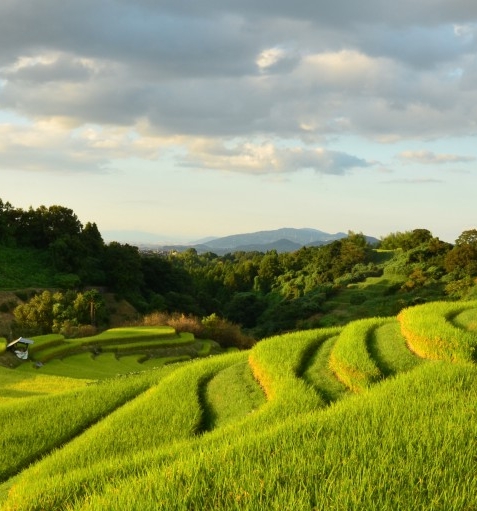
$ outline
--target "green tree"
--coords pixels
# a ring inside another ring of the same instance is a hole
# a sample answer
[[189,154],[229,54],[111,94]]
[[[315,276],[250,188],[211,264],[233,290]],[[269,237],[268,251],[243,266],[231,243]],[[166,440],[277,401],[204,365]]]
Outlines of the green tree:
[[112,289],[123,296],[138,295],[143,284],[143,278],[141,260],[138,248],[127,244],[123,245],[117,242],[111,242],[105,249],[104,260],[107,284]]
[[47,290],[42,293],[33,297],[30,301],[15,308],[13,312],[15,319],[15,330],[24,331],[24,335],[47,334],[52,332],[54,316],[54,305],[58,300],[59,297]]
[[13,206],[8,202],[4,203],[2,199],[0,199],[0,246],[10,246],[14,244],[14,232],[12,224],[12,213],[14,210]]
[[254,289],[262,293],[266,293],[270,292],[276,277],[280,276],[281,270],[281,266],[277,251],[273,250],[268,252],[262,259],[259,266],[257,274],[255,278],[254,285]]
[[73,303],[74,314],[74,318],[78,324],[84,325],[88,324],[95,326],[104,319],[103,311],[105,310],[105,304],[103,296],[95,288],[82,293],[78,293]]
[[463,231],[456,241],[455,246],[447,254],[445,261],[445,266],[447,271],[455,273],[461,278],[465,276],[477,276],[477,229],[472,229],[470,230]]

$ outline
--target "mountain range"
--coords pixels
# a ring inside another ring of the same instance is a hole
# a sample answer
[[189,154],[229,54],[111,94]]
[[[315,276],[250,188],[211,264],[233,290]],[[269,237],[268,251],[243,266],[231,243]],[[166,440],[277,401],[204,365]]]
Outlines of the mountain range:
[[[304,246],[320,246],[348,236],[346,233],[340,232],[334,234],[310,228],[281,228],[274,230],[261,231],[250,233],[238,234],[215,238],[208,238],[185,244],[153,242],[154,235],[139,236],[144,233],[128,232],[126,236],[117,237],[114,241],[133,243],[143,250],[183,251],[193,247],[199,253],[212,252],[218,255],[239,251],[253,251],[266,252],[272,250],[279,252],[292,252]],[[371,236],[366,236],[369,243],[378,243],[378,239]],[[138,243],[137,240],[141,236],[144,241]],[[112,234],[107,235],[110,239]]]

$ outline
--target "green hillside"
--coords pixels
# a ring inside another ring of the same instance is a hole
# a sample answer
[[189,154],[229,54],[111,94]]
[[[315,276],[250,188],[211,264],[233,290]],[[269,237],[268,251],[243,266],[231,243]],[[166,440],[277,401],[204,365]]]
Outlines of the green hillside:
[[[292,252],[279,253],[275,250],[259,251],[237,251],[221,255],[210,252],[201,253],[191,247],[184,251],[147,249],[116,242],[105,243],[95,223],[82,224],[72,210],[58,205],[25,210],[0,200],[0,336],[12,339],[20,335],[38,335],[53,332],[75,337],[127,324],[153,313],[181,314],[199,319],[213,315],[240,327],[244,338],[223,341],[225,346],[250,347],[255,340],[290,331],[346,325],[349,321],[374,316],[393,316],[410,305],[439,300],[474,299],[477,295],[477,229],[470,229],[462,232],[453,245],[441,240],[426,229],[390,233],[379,241],[351,231],[345,236],[320,246],[305,246]],[[51,309],[43,315],[33,312],[47,305],[43,292],[51,292]],[[131,309],[127,315],[117,313],[126,302]]]
[[[404,309],[398,316],[377,317],[353,321],[345,326],[299,331],[267,338],[248,350],[165,366],[120,377],[97,380],[48,375],[15,369],[2,369],[2,392],[9,388],[10,398],[0,402],[1,434],[0,510],[203,510],[207,509],[242,510],[393,510],[473,509],[477,507],[475,467],[477,452],[477,402],[476,329],[477,301],[461,302],[434,302]],[[85,367],[101,361],[82,361]],[[36,380],[43,390],[35,392]]]

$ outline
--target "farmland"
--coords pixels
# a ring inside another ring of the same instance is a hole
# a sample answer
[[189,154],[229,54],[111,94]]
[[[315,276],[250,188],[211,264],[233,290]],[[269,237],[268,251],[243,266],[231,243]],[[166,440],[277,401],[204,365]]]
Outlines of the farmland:
[[366,318],[343,326],[293,332],[266,338],[249,350],[224,353],[204,358],[165,350],[163,357],[150,355],[156,350],[196,349],[196,353],[211,354],[211,343],[193,347],[197,341],[190,334],[179,336],[166,328],[112,330],[95,339],[67,341],[58,337],[39,338],[31,357],[45,364],[38,368],[28,361],[15,369],[0,368],[0,413],[1,419],[0,510],[188,510],[192,509],[297,510],[385,510],[474,509],[477,505],[477,479],[474,465],[477,454],[477,430],[476,301],[432,302],[403,309],[398,316]]

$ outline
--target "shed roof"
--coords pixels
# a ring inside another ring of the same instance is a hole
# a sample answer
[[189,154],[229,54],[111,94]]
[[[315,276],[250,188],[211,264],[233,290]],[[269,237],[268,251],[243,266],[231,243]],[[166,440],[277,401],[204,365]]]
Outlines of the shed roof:
[[21,337],[19,337],[19,338],[15,340],[10,342],[7,346],[7,348],[13,346],[18,343],[29,344],[33,344],[34,342],[33,340]]

